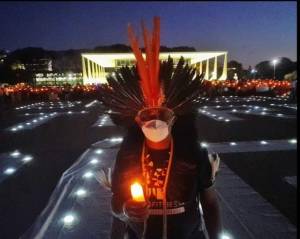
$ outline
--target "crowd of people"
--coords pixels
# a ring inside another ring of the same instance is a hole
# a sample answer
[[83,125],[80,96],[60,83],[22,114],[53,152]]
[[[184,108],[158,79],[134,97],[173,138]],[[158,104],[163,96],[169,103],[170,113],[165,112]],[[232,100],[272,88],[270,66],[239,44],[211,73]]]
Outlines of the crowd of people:
[[23,83],[13,85],[8,85],[0,87],[0,106],[4,107],[12,107],[20,104],[41,101],[49,101],[68,100],[91,99],[95,99],[99,93],[98,91],[99,87],[96,85],[79,85],[70,86],[72,85],[54,86],[33,86]]
[[282,81],[270,79],[248,79],[250,80],[239,81],[235,80],[231,80],[219,81],[218,80],[212,81],[205,81],[205,91],[207,95],[211,97],[223,95],[229,95],[246,96],[255,95],[278,96],[285,96],[291,93],[292,87],[292,83],[289,81]]
[[[90,99],[94,99],[100,96],[99,85],[82,85],[78,84],[73,86],[69,85],[57,86],[33,86],[23,83],[13,85],[0,86],[0,105],[6,107],[16,106],[20,104],[41,101],[69,100]],[[281,81],[269,79],[252,79],[250,80],[240,81],[234,80],[216,81],[204,81],[204,89],[203,93],[208,97],[214,97],[224,95],[233,95],[244,96],[257,95],[280,96],[284,96],[290,94],[294,101],[297,94],[293,82],[287,81]]]

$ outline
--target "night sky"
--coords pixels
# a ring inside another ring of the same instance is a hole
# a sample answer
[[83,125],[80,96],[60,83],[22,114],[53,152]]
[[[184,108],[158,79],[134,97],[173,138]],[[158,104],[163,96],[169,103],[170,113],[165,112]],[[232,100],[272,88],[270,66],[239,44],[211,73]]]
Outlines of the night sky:
[[18,48],[29,47],[41,47],[51,50],[58,50],[86,48],[93,48],[98,45],[109,45],[117,43],[128,44],[126,27],[129,22],[133,23],[136,31],[140,32],[140,20],[144,19],[148,27],[152,29],[152,17],[156,15],[161,17],[161,44],[169,47],[180,46],[193,46],[200,51],[224,50],[229,52],[229,60],[236,60],[242,63],[246,69],[249,64],[253,66],[261,61],[281,56],[296,60],[296,2],[153,2],[31,2],[0,2],[0,49],[14,50]]

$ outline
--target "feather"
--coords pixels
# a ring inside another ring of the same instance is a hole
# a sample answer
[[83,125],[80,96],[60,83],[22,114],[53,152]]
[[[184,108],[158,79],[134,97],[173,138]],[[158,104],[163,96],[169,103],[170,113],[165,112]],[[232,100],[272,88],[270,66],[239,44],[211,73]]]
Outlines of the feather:
[[106,170],[108,172],[104,172],[106,171],[104,169],[99,169],[101,170],[96,173],[96,179],[99,183],[102,186],[108,190],[111,190],[111,168],[109,168]]
[[218,154],[216,153],[212,154],[208,154],[210,165],[211,163],[212,171],[212,177],[213,181],[214,181],[217,174],[220,170],[220,158]]
[[159,26],[160,22],[159,17],[155,17],[153,20],[154,27],[153,32],[151,37],[143,22],[142,21],[142,26],[144,42],[146,56],[145,60],[142,56],[141,50],[139,49],[138,42],[135,36],[131,25],[128,26],[128,33],[130,44],[137,61],[137,66],[140,77],[140,84],[144,97],[146,106],[160,106],[163,96],[160,84],[159,77],[159,60],[160,38],[160,33],[159,35],[160,28]]
[[182,56],[175,68],[173,59],[169,56],[167,61],[159,62],[160,38],[160,20],[158,16],[153,19],[153,30],[151,35],[142,21],[142,26],[146,57],[144,58],[138,44],[138,41],[130,24],[128,26],[128,33],[130,44],[136,59],[136,65],[130,68],[126,66],[116,70],[115,73],[107,76],[107,84],[100,85],[100,99],[106,107],[114,112],[109,114],[112,120],[116,119],[121,125],[127,126],[133,122],[138,111],[145,107],[162,106],[170,108],[177,114],[183,114],[190,110],[194,105],[198,104],[198,98],[205,89],[203,75],[196,74],[195,69],[186,63]]

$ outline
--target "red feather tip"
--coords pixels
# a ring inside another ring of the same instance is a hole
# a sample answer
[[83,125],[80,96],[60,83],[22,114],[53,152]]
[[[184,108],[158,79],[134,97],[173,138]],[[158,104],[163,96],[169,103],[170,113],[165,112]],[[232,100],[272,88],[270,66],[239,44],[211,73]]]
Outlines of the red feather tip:
[[138,41],[130,24],[128,26],[128,35],[131,47],[135,56],[137,63],[138,72],[141,78],[140,85],[145,101],[146,106],[151,107],[157,106],[161,106],[162,100],[164,97],[161,88],[159,80],[159,61],[160,39],[160,17],[154,17],[153,22],[154,26],[152,36],[150,36],[148,31],[142,21],[142,26],[146,58],[144,59],[141,51],[138,44]]

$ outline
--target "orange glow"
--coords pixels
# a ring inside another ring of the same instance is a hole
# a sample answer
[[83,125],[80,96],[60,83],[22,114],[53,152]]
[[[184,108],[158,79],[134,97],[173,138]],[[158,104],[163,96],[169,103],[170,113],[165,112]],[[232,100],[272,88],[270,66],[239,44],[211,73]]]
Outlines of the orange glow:
[[131,194],[134,201],[140,202],[144,202],[145,200],[142,186],[137,182],[136,182],[131,185]]
[[[280,81],[272,79],[250,79],[244,81],[238,82],[231,80],[220,81],[216,80],[212,81],[204,80],[205,91],[216,90],[221,90],[226,88],[230,88],[233,93],[240,93],[247,94],[248,92],[252,94],[251,91],[255,91],[257,87],[268,87],[271,92],[278,96],[287,95],[291,89],[292,86],[290,81],[284,80]],[[63,89],[69,89],[72,94],[79,92],[83,92],[85,96],[95,93],[99,93],[98,87],[95,85],[83,85],[71,86],[68,88],[64,86],[31,86],[27,84],[23,83],[9,86],[1,87],[4,91],[6,93],[10,95],[21,93],[29,96],[38,95],[45,95],[54,92],[60,95]]]
[[144,96],[145,102],[147,106],[160,106],[161,102],[160,101],[163,97],[159,80],[159,61],[160,39],[160,17],[154,17],[153,22],[154,27],[153,32],[151,37],[148,32],[148,31],[142,21],[142,27],[144,40],[144,44],[146,55],[146,59],[143,58],[142,53],[139,47],[138,41],[131,26],[132,25],[128,25],[128,35],[131,47],[136,59],[137,63],[138,72],[141,79],[140,86]]

